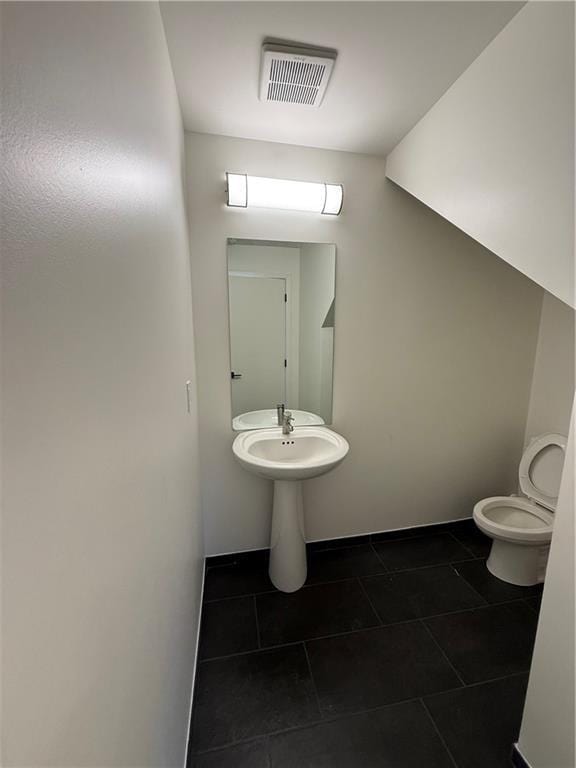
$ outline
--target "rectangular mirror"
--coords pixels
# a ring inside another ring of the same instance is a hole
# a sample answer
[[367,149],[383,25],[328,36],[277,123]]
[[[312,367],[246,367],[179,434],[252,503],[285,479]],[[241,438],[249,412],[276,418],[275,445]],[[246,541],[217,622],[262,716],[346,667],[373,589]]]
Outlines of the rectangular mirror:
[[233,427],[236,431],[278,426],[277,406],[282,404],[293,414],[295,427],[309,424],[331,424],[332,418],[333,358],[335,307],[335,271],[336,249],[334,244],[322,244],[228,239],[229,311],[231,351],[231,388]]

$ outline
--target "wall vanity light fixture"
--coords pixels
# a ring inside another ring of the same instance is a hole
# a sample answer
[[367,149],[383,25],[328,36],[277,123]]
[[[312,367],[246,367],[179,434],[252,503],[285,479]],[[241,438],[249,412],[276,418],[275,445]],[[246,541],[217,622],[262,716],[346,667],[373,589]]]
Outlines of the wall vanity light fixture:
[[339,215],[341,211],[343,202],[343,186],[339,184],[332,184],[298,181],[251,176],[244,174],[227,173],[227,206],[232,207],[255,207],[292,210],[319,213],[326,215]]

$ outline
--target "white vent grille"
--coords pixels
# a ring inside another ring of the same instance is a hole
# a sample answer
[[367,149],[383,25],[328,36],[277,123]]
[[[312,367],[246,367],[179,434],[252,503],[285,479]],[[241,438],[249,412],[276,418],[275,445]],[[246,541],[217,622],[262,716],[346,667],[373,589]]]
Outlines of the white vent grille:
[[322,101],[334,64],[336,52],[271,44],[264,44],[262,52],[262,62],[260,92],[260,99],[264,101],[318,107]]

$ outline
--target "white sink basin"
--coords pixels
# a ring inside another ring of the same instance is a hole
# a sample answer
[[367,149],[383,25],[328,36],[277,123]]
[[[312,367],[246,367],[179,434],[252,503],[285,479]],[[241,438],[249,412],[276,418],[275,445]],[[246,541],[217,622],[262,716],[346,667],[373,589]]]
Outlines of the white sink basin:
[[[244,413],[234,417],[232,424],[234,431],[252,430],[257,429],[278,427],[277,417],[277,413],[276,409],[264,409]],[[288,408],[294,420],[293,426],[321,425],[325,423],[319,415],[305,411],[296,409]]]
[[233,452],[240,463],[248,470],[264,477],[275,480],[303,480],[326,473],[338,465],[345,457],[349,450],[349,444],[345,438],[323,426],[298,427],[289,435],[282,434],[281,428],[245,432],[237,436],[233,444]]
[[242,432],[236,437],[232,447],[235,456],[246,470],[274,481],[274,496],[272,518],[269,572],[272,583],[283,592],[293,592],[304,585],[307,575],[306,549],[304,531],[304,513],[301,481],[326,473],[342,462],[349,450],[349,444],[345,438],[323,426],[297,427],[290,435],[283,435],[281,428]]

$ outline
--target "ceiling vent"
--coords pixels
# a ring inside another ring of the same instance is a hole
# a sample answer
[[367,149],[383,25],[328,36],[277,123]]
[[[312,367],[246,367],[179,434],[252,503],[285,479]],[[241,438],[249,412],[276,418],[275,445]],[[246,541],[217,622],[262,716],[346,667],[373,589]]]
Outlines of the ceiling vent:
[[262,47],[262,55],[260,89],[260,101],[319,107],[323,99],[334,65],[337,54],[335,50],[315,48],[291,44],[265,42]]

